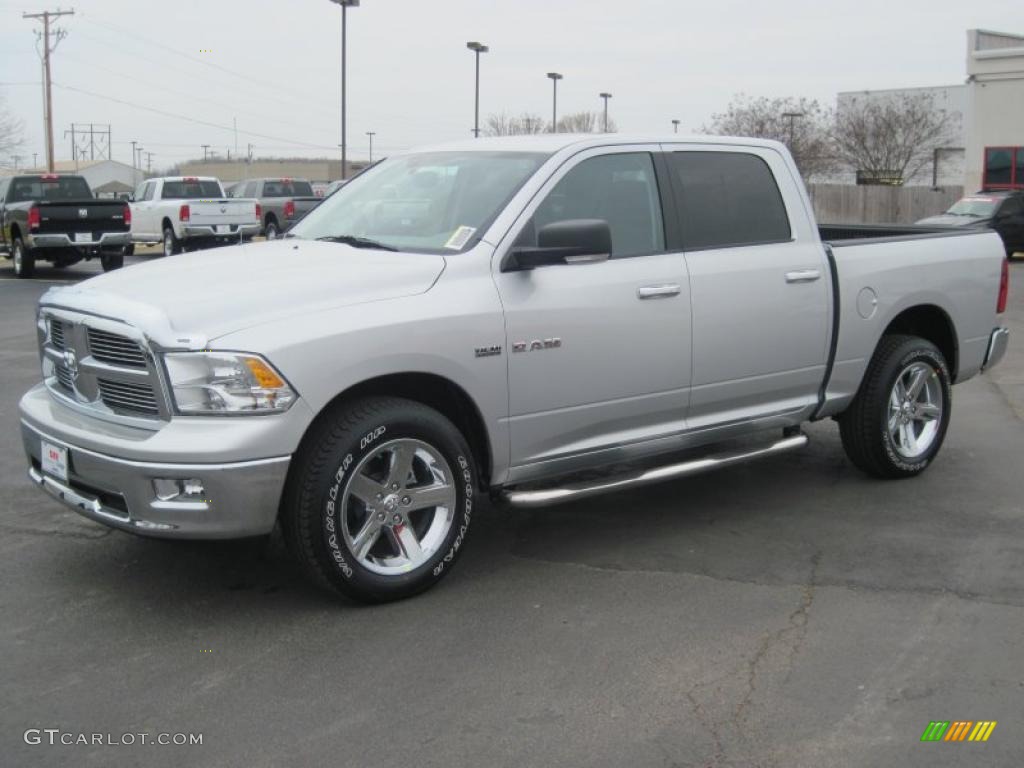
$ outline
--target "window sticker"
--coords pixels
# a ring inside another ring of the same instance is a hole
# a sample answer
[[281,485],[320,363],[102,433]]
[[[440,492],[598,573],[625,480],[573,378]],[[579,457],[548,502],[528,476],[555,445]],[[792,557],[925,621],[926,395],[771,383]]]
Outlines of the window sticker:
[[465,226],[460,226],[455,231],[444,246],[445,249],[461,250],[477,230],[473,227]]

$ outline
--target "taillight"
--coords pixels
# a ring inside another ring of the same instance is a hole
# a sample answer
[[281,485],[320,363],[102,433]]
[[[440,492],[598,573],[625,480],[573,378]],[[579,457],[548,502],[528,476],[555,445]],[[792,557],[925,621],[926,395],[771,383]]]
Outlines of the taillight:
[[295,206],[294,201],[290,200],[285,202],[283,211],[285,218],[290,218],[294,217],[295,213]]
[[1005,312],[1008,300],[1009,282],[1009,266],[1008,259],[1004,259],[1002,265],[999,294],[998,296],[996,313],[1001,313]]
[[188,222],[190,219],[190,208],[188,204],[181,204],[179,211],[179,222]]
[[29,228],[34,230],[39,228],[41,224],[41,217],[40,210],[36,207],[32,206],[28,212],[28,224]]
[[131,207],[125,204],[123,218],[126,227],[130,228],[132,219]]
[[262,222],[262,207],[259,203],[255,203],[255,215],[257,222]]

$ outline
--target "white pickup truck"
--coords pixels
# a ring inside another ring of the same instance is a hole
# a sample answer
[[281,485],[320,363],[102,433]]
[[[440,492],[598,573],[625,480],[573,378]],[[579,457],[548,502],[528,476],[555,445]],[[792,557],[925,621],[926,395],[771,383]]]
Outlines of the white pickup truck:
[[999,321],[1007,302],[1008,273],[1003,244],[993,231],[818,227],[794,161],[781,144],[751,139],[605,136],[585,138],[560,135],[475,140],[393,155],[325,199],[280,240],[150,262],[45,293],[37,316],[43,380],[20,401],[21,426],[30,477],[45,491],[103,525],[168,539],[261,536],[278,527],[312,579],[363,601],[411,596],[442,579],[463,549],[480,498],[489,494],[521,507],[578,501],[596,493],[618,491],[627,516],[637,487],[804,446],[803,422],[834,417],[851,462],[874,477],[905,478],[920,474],[936,458],[951,420],[951,387],[1000,362],[1009,334]]
[[185,250],[193,250],[247,240],[259,233],[262,222],[262,213],[257,200],[232,198],[226,196],[218,179],[210,177],[178,177],[151,178],[138,186],[130,202],[132,215],[131,232],[132,243],[162,243],[164,255],[169,256]]

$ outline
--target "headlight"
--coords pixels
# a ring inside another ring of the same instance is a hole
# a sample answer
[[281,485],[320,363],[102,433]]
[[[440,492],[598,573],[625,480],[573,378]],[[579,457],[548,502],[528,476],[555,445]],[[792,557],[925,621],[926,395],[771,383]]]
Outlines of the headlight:
[[270,364],[258,355],[226,352],[191,352],[187,353],[167,353],[164,358],[175,402],[181,414],[259,414],[286,411],[295,400],[297,396],[284,379]]

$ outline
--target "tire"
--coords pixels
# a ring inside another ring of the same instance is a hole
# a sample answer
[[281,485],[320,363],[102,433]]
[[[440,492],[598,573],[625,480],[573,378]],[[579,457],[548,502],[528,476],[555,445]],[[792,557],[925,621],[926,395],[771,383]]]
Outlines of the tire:
[[866,473],[881,478],[903,478],[918,475],[926,469],[938,453],[944,440],[951,414],[951,379],[946,359],[935,345],[919,337],[903,335],[883,336],[869,365],[859,391],[851,406],[838,418],[843,446],[851,462]]
[[163,255],[166,257],[178,254],[182,252],[182,246],[181,242],[176,236],[172,228],[168,226],[163,229]]
[[116,252],[101,253],[100,260],[103,271],[108,272],[123,267],[124,261],[124,253],[120,251]]
[[123,254],[126,256],[130,256],[134,255],[135,249],[135,243],[130,243],[124,246]]
[[11,255],[14,265],[14,272],[17,278],[26,279],[33,277],[35,269],[35,255],[29,250],[24,247],[23,242],[20,236],[16,236],[12,242],[11,251]]
[[[282,527],[287,545],[313,582],[360,602],[379,603],[410,597],[433,586],[450,571],[464,546],[472,515],[478,471],[464,435],[441,413],[413,401],[391,397],[360,400],[326,411],[308,432],[293,462],[281,510]],[[413,468],[409,473],[396,469],[396,465]]]
[[265,226],[265,239],[269,241],[278,239],[280,236],[280,230],[275,219],[271,218],[267,222]]

